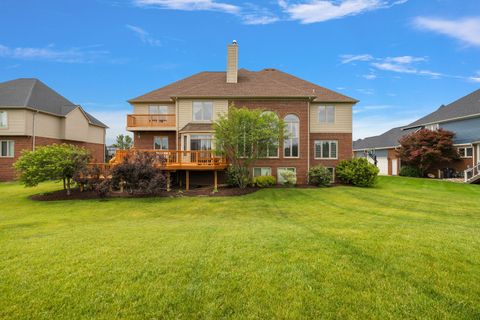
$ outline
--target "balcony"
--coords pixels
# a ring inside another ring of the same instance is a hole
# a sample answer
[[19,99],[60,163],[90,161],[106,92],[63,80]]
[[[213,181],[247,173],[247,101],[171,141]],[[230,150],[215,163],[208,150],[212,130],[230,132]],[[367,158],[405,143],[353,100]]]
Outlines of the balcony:
[[128,114],[127,117],[127,130],[131,131],[135,131],[162,130],[176,130],[176,114]]
[[216,154],[216,152],[212,150],[184,151],[168,150],[154,150],[133,149],[129,150],[117,150],[114,158],[111,159],[109,165],[121,164],[128,155],[136,153],[147,153],[155,156],[156,167],[166,170],[174,171],[177,170],[224,170],[227,166],[227,162],[225,158]]

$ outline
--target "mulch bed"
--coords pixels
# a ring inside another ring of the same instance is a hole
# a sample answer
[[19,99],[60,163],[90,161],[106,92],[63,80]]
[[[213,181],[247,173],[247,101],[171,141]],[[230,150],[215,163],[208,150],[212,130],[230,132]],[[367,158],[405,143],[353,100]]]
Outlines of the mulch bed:
[[[103,199],[120,198],[136,198],[159,197],[171,197],[194,196],[207,196],[211,197],[226,196],[239,196],[249,194],[258,191],[258,188],[248,188],[244,189],[224,187],[219,187],[217,192],[213,193],[213,187],[201,187],[197,188],[193,188],[189,191],[181,190],[163,191],[154,195],[148,194],[130,194],[126,192],[121,193],[119,192],[113,192]],[[82,192],[78,189],[72,189],[70,197],[67,195],[65,190],[59,190],[52,192],[42,194],[38,194],[30,196],[30,199],[40,201],[76,200],[102,199],[93,191],[84,191]]]

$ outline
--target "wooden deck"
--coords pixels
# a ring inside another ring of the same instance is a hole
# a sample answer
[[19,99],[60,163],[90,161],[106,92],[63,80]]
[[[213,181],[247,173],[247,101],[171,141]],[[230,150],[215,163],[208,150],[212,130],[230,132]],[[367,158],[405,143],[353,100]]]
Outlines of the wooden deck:
[[162,169],[171,171],[182,170],[224,170],[227,166],[227,162],[225,158],[216,154],[216,152],[211,150],[189,151],[166,150],[132,149],[130,150],[117,150],[115,157],[110,160],[109,164],[113,166],[122,162],[128,155],[136,152],[139,153],[148,153],[154,155],[158,160],[157,166]]

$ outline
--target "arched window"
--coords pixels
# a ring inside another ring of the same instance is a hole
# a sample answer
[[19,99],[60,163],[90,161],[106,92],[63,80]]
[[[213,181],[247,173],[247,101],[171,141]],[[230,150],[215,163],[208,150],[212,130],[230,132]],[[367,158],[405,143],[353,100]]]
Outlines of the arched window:
[[[278,139],[274,139],[276,140],[268,141],[268,147],[263,150],[259,150],[258,154],[259,158],[278,158],[278,155],[279,143]],[[278,121],[278,115],[275,113],[271,111],[266,111],[261,114],[263,115],[273,115]]]
[[296,115],[290,114],[284,118],[286,129],[286,134],[287,138],[284,142],[284,157],[299,157],[299,119]]

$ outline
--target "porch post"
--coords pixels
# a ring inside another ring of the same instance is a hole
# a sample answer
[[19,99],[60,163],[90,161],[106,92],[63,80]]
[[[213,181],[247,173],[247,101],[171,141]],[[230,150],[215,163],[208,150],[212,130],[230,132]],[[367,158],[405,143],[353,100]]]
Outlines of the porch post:
[[170,171],[167,171],[166,176],[167,181],[166,182],[166,189],[168,193],[170,190],[170,186],[171,180]]
[[189,191],[190,184],[189,181],[189,170],[186,170],[186,175],[185,190],[188,191]]
[[217,178],[217,170],[214,170],[214,187],[213,191],[216,192],[218,191]]

